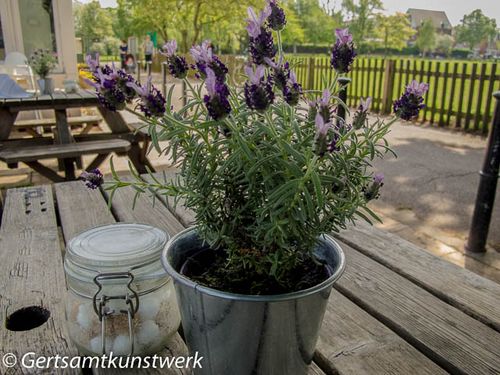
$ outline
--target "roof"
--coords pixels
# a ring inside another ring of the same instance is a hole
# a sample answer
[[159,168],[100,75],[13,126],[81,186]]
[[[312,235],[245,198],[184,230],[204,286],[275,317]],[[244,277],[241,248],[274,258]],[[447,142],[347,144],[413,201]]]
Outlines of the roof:
[[428,10],[411,8],[407,10],[407,13],[410,17],[411,26],[414,28],[418,28],[424,20],[430,19],[436,29],[444,28],[445,29],[451,29],[452,27],[450,22],[445,12],[444,11]]

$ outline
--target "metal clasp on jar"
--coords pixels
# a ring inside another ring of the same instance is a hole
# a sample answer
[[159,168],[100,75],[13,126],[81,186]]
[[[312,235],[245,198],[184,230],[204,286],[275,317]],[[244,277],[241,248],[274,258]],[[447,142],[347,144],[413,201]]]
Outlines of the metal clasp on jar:
[[[125,301],[127,309],[119,310],[119,313],[128,315],[128,323],[130,346],[130,351],[129,355],[132,355],[134,350],[134,332],[132,322],[135,315],[139,308],[139,296],[137,292],[132,289],[131,285],[134,279],[133,273],[127,272],[117,272],[115,273],[102,273],[96,276],[93,281],[99,287],[93,298],[93,305],[95,313],[97,314],[101,323],[102,349],[102,354],[105,354],[106,350],[106,318],[111,315],[116,314],[116,311],[107,306],[108,301],[121,299]],[[103,288],[102,281],[108,281],[110,280],[127,280],[127,289],[131,292],[121,295],[110,295],[100,294]]]

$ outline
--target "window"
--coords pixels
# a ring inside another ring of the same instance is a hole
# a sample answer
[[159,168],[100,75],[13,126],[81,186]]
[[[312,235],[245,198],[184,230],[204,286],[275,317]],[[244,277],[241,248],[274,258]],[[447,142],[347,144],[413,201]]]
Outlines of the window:
[[50,50],[57,53],[52,0],[19,0],[19,11],[20,15],[24,49],[25,54],[28,58],[34,50],[41,48]]

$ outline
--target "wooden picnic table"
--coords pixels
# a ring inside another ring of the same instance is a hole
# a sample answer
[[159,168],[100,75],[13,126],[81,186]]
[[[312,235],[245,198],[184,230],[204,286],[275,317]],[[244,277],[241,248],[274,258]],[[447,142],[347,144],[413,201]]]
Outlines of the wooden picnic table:
[[[0,99],[0,149],[9,149],[6,157],[0,154],[0,159],[6,161],[10,167],[16,167],[18,161],[24,162],[33,169],[55,182],[63,180],[55,172],[43,165],[33,156],[28,160],[22,160],[23,151],[29,149],[40,158],[53,158],[55,151],[50,149],[47,155],[45,149],[47,145],[55,143],[61,150],[61,155],[58,159],[63,167],[67,181],[75,178],[75,157],[67,157],[67,153],[80,155],[93,154],[99,155],[89,164],[93,168],[102,163],[111,152],[119,152],[127,154],[136,169],[142,173],[146,172],[146,166],[153,170],[152,166],[146,156],[145,150],[148,145],[148,137],[127,124],[120,113],[110,111],[100,104],[94,92],[86,90],[80,90],[74,93],[66,93],[62,91],[58,91],[51,95],[42,95],[19,99]],[[56,123],[56,138],[48,137],[39,137],[27,139],[12,139],[11,135],[18,113],[26,110],[54,110]],[[111,132],[106,134],[81,134],[73,137],[68,121],[67,108],[96,107],[107,124]],[[122,141],[108,144],[102,141],[118,140]],[[83,144],[79,147],[74,145],[75,141]],[[129,148],[125,142],[130,142]]]
[[[347,268],[331,293],[316,352],[309,374],[322,375],[339,374],[368,375],[387,374],[500,374],[500,285],[443,260],[393,234],[360,223],[336,236],[346,254]],[[109,210],[107,204],[109,197],[105,191],[87,189],[80,180],[51,185],[13,189],[8,190],[4,205],[0,231],[0,317],[3,323],[0,329],[0,355],[11,352],[19,356],[27,352],[35,352],[39,355],[78,355],[69,338],[64,322],[65,282],[62,263],[65,244],[79,233],[92,227],[118,221],[147,223],[159,227],[172,235],[193,223],[193,214],[181,206],[174,208],[171,199],[141,195],[132,210],[135,190],[126,188],[117,191]],[[51,312],[48,322],[37,328],[22,332],[14,332],[5,328],[5,320],[19,308],[40,304]],[[187,350],[180,336],[176,336],[163,355],[186,355]],[[141,373],[188,374],[188,370],[143,370]],[[158,174],[158,178],[174,178],[174,172]],[[67,370],[54,370],[49,373],[71,373]],[[25,373],[18,367],[10,370],[14,373]],[[7,373],[0,362],[0,373]]]

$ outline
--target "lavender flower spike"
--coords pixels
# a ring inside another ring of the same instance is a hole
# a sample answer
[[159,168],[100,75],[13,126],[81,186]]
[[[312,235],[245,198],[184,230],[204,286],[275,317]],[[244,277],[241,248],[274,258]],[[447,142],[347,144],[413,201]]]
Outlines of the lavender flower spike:
[[255,72],[251,66],[245,66],[244,70],[249,78],[249,81],[245,83],[244,90],[245,100],[249,108],[259,111],[264,111],[271,105],[274,100],[274,94],[272,84],[272,79],[269,75],[266,80],[264,76],[265,70],[265,66],[259,65],[255,68]]
[[423,96],[424,96],[428,89],[429,85],[425,83],[419,83],[414,80],[408,85],[400,98],[394,102],[393,109],[397,116],[404,120],[410,120],[413,118],[418,116],[420,110],[425,107],[424,100]]
[[429,85],[426,83],[420,83],[415,80],[413,80],[407,87],[407,91],[412,94],[418,96],[422,96],[428,91]]
[[347,28],[343,29],[336,29],[335,33],[338,41],[343,44],[351,43],[353,41],[353,37],[352,36]]
[[204,102],[210,116],[215,120],[220,120],[226,117],[231,111],[231,107],[228,98],[229,94],[229,90],[225,84],[217,79],[215,73],[212,69],[207,67],[206,70],[206,77],[205,83],[208,95],[204,95]]
[[166,102],[165,99],[159,90],[152,85],[151,80],[152,77],[150,76],[145,86],[140,86],[133,82],[128,83],[127,85],[136,91],[139,96],[141,100],[139,107],[146,117],[158,117],[162,116],[165,112],[165,106]]
[[315,139],[315,153],[320,156],[323,156],[327,150],[328,145],[327,141],[327,137],[328,131],[331,126],[331,122],[326,122],[321,114],[317,112],[315,119],[316,132]]
[[177,44],[176,40],[172,40],[167,42],[166,42],[162,48],[165,52],[164,54],[168,57],[174,56],[176,54],[177,48]]
[[176,40],[171,40],[164,44],[165,45],[161,48],[165,51],[160,53],[167,57],[167,61],[169,70],[171,75],[177,78],[182,79],[186,77],[189,68],[184,57],[176,55],[177,48],[177,44]]
[[359,129],[363,127],[365,125],[369,108],[372,100],[371,97],[367,97],[366,100],[360,99],[360,104],[357,109],[353,117],[353,126],[355,129]]
[[266,22],[271,13],[271,9],[269,7],[265,7],[263,11],[261,11],[257,17],[256,13],[252,7],[248,7],[247,12],[249,17],[247,20],[248,24],[247,27],[247,31],[250,37],[255,38],[259,37],[260,33]]
[[102,185],[104,181],[103,176],[101,172],[98,168],[96,168],[89,171],[85,171],[80,175],[80,179],[85,182],[85,185],[90,189],[94,190],[101,186]]
[[277,0],[267,0],[268,4],[267,4],[266,8],[269,8],[268,12],[270,13],[267,20],[268,24],[270,28],[276,31],[280,31],[285,27],[286,23],[286,18],[284,10],[278,5]]
[[380,196],[379,192],[380,188],[384,185],[383,181],[384,177],[383,173],[376,173],[373,177],[373,182],[366,187],[362,189],[365,196],[366,200],[371,200],[376,199]]
[[196,74],[197,78],[205,79],[207,77],[206,73],[206,69],[208,68],[212,69],[216,77],[219,82],[224,83],[226,79],[226,75],[228,72],[227,68],[213,52],[210,45],[210,41],[206,40],[200,45],[194,46],[190,49],[190,53],[196,63],[191,67],[198,70]]
[[96,57],[94,60],[89,53],[86,57],[86,62],[88,67],[91,72],[95,72],[99,66],[99,53],[96,53]]
[[285,86],[283,88],[283,95],[285,100],[289,105],[293,106],[297,105],[300,99],[302,92],[302,87],[297,81],[295,73],[291,70],[289,73],[289,78],[286,82]]
[[253,62],[258,65],[263,64],[266,57],[271,59],[275,56],[277,51],[275,47],[271,30],[267,27],[266,23],[271,11],[270,7],[266,7],[263,11],[260,12],[258,17],[250,6],[248,9],[248,16],[249,14],[247,29],[249,36],[249,49]]
[[341,74],[348,73],[350,70],[355,57],[357,54],[353,42],[352,36],[347,29],[337,29],[335,33],[337,38],[335,43],[332,49],[331,58],[331,66]]
[[331,94],[329,90],[325,89],[323,92],[322,96],[318,101],[318,111],[321,115],[322,116],[324,121],[326,122],[330,122],[331,116],[332,115],[331,108]]

